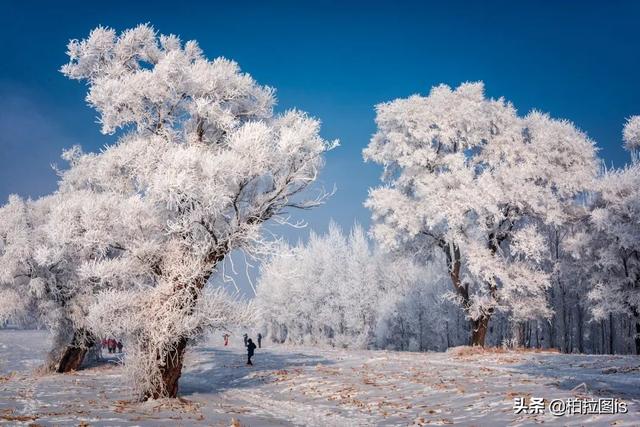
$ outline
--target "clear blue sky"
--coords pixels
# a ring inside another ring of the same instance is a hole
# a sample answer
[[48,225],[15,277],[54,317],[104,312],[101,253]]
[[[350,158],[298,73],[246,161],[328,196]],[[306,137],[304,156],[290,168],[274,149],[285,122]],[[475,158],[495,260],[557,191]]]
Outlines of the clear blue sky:
[[161,32],[179,34],[183,40],[197,39],[208,57],[225,56],[235,60],[261,83],[278,89],[279,108],[298,107],[323,120],[323,136],[342,140],[342,146],[329,155],[322,179],[327,187],[337,186],[338,192],[327,205],[306,216],[313,228],[324,229],[331,217],[347,228],[357,219],[366,226],[370,215],[362,205],[369,187],[378,184],[379,168],[362,162],[361,152],[374,130],[374,104],[415,93],[427,93],[431,86],[441,83],[456,85],[465,81],[484,80],[489,96],[506,96],[523,114],[533,107],[573,121],[599,143],[602,158],[621,166],[628,158],[619,145],[623,119],[640,111],[640,2],[537,1],[399,2],[317,2],[239,1],[191,3],[187,1],[121,2],[35,2],[10,0],[3,2],[0,25],[3,53],[0,68],[0,199],[4,203],[10,192],[35,197],[54,190],[56,178],[49,164],[58,162],[61,149],[79,143],[86,150],[97,150],[114,139],[100,135],[94,112],[84,104],[85,86],[66,79],[57,70],[66,61],[65,46],[69,38],[83,38],[98,24],[121,30],[148,21]]

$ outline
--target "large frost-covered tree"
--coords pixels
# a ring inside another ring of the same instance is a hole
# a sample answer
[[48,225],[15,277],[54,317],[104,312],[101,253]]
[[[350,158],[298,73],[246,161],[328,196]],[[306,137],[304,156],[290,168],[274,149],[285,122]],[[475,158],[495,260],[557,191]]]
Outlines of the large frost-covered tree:
[[[94,265],[111,263],[113,272],[122,240],[132,241],[146,225],[147,211],[135,197],[127,199],[110,193],[97,193],[81,190],[56,193],[33,201],[12,196],[7,204],[0,209],[0,294],[4,299],[0,310],[5,311],[0,317],[19,317],[27,312],[52,330],[54,337],[47,365],[61,373],[79,368],[88,348],[93,345],[94,340],[87,323],[88,308],[94,301],[96,293],[107,286],[112,287],[118,285],[112,278],[100,271],[98,280],[93,269]],[[127,280],[132,280],[137,270],[134,264],[119,266],[129,272]]]
[[90,334],[81,326],[83,307],[87,305],[85,287],[79,285],[77,270],[82,255],[77,251],[77,247],[68,247],[51,232],[56,233],[62,229],[52,226],[52,221],[61,211],[62,198],[52,195],[33,201],[11,196],[8,203],[0,209],[0,306],[0,318],[23,318],[29,315],[48,326],[54,334],[53,344],[48,356],[47,367],[65,372],[78,367],[87,348],[92,344]]
[[[207,61],[195,41],[183,43],[175,36],[158,35],[148,24],[117,34],[113,29],[98,27],[85,40],[72,40],[68,47],[69,62],[61,69],[67,77],[88,82],[87,102],[97,110],[103,133],[126,130],[117,143],[98,154],[75,153],[71,168],[62,174],[60,191],[118,194],[124,199],[137,197],[156,224],[136,237],[118,242],[118,255],[94,262],[91,268],[95,281],[104,276],[126,285],[128,276],[135,276],[128,289],[116,288],[102,292],[88,314],[96,330],[130,334],[131,340],[127,363],[141,398],[176,396],[186,345],[204,329],[244,318],[243,312],[216,292],[205,291],[206,284],[229,253],[240,248],[255,256],[266,250],[261,225],[267,220],[287,222],[287,208],[311,208],[321,203],[325,193],[308,199],[301,193],[314,181],[323,162],[322,154],[335,145],[320,138],[318,121],[297,110],[274,114],[275,97],[272,88],[258,85],[248,74],[241,73],[236,63],[223,58]],[[134,273],[125,267],[135,263]],[[125,215],[116,222],[129,221]]]
[[605,170],[595,185],[591,210],[588,224],[583,231],[572,239],[572,247],[582,266],[587,271],[593,287],[589,295],[592,305],[592,312],[597,320],[613,313],[628,315],[635,323],[635,340],[636,354],[640,354],[640,164],[635,154],[640,146],[640,116],[634,116],[627,121],[623,133],[624,146],[632,153],[633,163],[621,169]]
[[505,310],[516,320],[550,316],[546,292],[550,284],[550,272],[543,268],[548,252],[544,225],[561,225],[567,219],[564,207],[588,188],[597,169],[594,144],[570,123],[535,111],[520,118],[511,104],[502,99],[486,99],[483,83],[464,83],[456,89],[443,85],[433,88],[428,96],[413,96],[378,105],[376,122],[378,129],[364,153],[365,159],[384,165],[384,186],[371,190],[366,205],[373,211],[372,235],[386,248],[411,254],[421,258],[445,257],[455,296],[471,321],[472,345],[483,345],[490,318],[496,310]]

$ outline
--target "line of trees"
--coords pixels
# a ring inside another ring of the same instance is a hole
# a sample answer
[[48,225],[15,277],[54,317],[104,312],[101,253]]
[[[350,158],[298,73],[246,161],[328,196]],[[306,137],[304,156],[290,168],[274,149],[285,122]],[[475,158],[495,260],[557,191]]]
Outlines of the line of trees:
[[[311,233],[308,243],[291,246],[284,244],[262,269],[256,297],[256,307],[261,313],[261,322],[266,334],[275,341],[302,344],[325,344],[342,347],[361,348],[372,348],[392,340],[391,336],[397,316],[410,315],[409,310],[401,307],[402,303],[414,298],[417,304],[428,303],[426,295],[413,295],[413,291],[427,288],[417,286],[427,272],[408,259],[403,257],[393,258],[372,249],[363,229],[357,223],[347,236],[333,221],[326,235]],[[423,327],[428,328],[437,325],[438,319],[435,311],[424,312]]]

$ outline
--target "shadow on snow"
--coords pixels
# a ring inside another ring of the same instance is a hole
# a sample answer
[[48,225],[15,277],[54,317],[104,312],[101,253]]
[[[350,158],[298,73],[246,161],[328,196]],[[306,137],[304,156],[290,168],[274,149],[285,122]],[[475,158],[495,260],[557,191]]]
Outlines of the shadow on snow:
[[264,349],[257,349],[252,359],[253,366],[246,366],[246,354],[235,351],[211,347],[197,349],[199,356],[197,361],[190,363],[188,371],[183,373],[181,380],[181,389],[180,394],[184,396],[197,393],[218,393],[229,389],[250,388],[264,383],[264,376],[254,374],[280,370],[288,370],[303,366],[329,365],[335,362],[319,356],[297,353],[274,353]]

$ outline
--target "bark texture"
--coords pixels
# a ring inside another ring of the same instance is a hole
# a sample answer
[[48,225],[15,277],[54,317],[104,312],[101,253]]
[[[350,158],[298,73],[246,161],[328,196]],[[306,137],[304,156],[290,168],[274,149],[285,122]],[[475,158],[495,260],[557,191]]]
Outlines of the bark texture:
[[184,338],[179,340],[174,349],[168,353],[164,358],[161,369],[163,386],[163,389],[151,390],[145,397],[145,399],[156,399],[164,397],[175,398],[177,397],[179,381],[181,374],[187,342],[188,341]]
[[66,348],[61,357],[56,369],[56,372],[61,373],[65,373],[79,369],[89,349],[95,344],[95,340],[93,336],[82,330],[73,331],[74,333],[72,341]]
[[490,318],[490,315],[484,315],[477,319],[471,321],[471,326],[472,332],[470,344],[473,346],[480,346],[485,347],[485,342],[486,334],[488,330],[488,326]]
[[[172,350],[167,353],[164,357],[158,356],[158,361],[162,378],[162,385],[157,388],[147,391],[144,396],[143,400],[164,398],[162,397],[176,398],[178,393],[179,384],[179,380],[181,376],[183,363],[188,340],[184,336],[175,342]],[[182,284],[176,284],[175,292],[188,292],[189,296],[186,303],[188,310],[193,310],[197,302],[200,293],[208,281],[214,270],[216,265],[222,260],[228,251],[228,247],[224,247],[222,251],[211,254],[207,260],[212,266],[202,276],[189,286]]]
[[[470,299],[468,285],[461,283],[461,255],[458,247],[454,245],[450,248],[444,241],[441,241],[441,246],[444,250],[451,280],[455,291],[460,297],[462,301],[462,306],[468,316],[471,302]],[[470,345],[475,346],[480,346],[484,347],[489,321],[491,317],[491,313],[485,313],[479,318],[471,321],[471,330]]]

